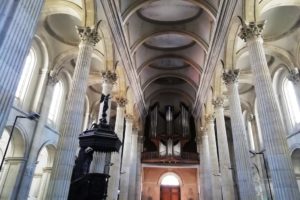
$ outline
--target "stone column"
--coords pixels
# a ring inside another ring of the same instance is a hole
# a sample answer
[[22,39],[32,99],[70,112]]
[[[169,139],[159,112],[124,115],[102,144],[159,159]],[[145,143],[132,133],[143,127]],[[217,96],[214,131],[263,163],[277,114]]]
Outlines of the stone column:
[[43,142],[44,132],[44,128],[48,118],[50,104],[51,104],[54,88],[55,84],[58,82],[57,75],[56,73],[52,72],[51,72],[48,78],[45,95],[44,98],[39,119],[31,142],[29,148],[29,155],[26,162],[25,163],[26,166],[25,171],[21,179],[21,181],[20,188],[18,192],[18,198],[21,199],[28,196],[33,178],[35,169],[37,164],[37,160],[40,149],[41,146]]
[[138,136],[137,154],[137,168],[136,173],[137,171],[136,180],[136,189],[135,200],[141,200],[142,186],[142,169],[141,158],[141,154],[143,150],[143,136]]
[[[113,153],[111,156],[111,163],[113,164],[110,168],[110,169],[109,173],[110,177],[108,184],[108,190],[107,195],[108,195],[107,199],[110,200],[116,200],[118,199],[120,174],[120,170],[121,152],[121,148],[119,152],[120,153]],[[123,97],[117,97],[116,99],[118,104],[117,109],[116,121],[115,126],[115,132],[120,140],[123,141],[123,137],[124,119],[124,113],[125,105],[127,104],[127,100]]]
[[8,118],[9,113],[15,97],[15,94],[25,60],[31,45],[32,39],[35,33],[35,29],[44,1],[45,0],[21,0],[17,1],[2,1],[0,4],[0,42],[0,94],[0,138],[2,134]]
[[212,183],[213,197],[214,200],[218,200],[222,199],[221,194],[220,175],[218,159],[216,143],[215,132],[214,122],[215,116],[212,114],[210,114],[206,116],[206,120],[207,126],[206,124],[207,129],[207,133],[209,142],[210,162],[211,162],[211,173]]
[[138,160],[138,130],[135,128],[134,127],[132,134],[132,139],[130,157],[130,165],[129,184],[129,188],[128,199],[134,200],[136,196],[136,191],[137,187],[140,187],[137,184],[137,170],[138,170],[137,166],[139,161]]
[[43,170],[42,178],[40,186],[40,191],[39,189],[38,198],[36,199],[40,200],[44,200],[46,196],[47,191],[50,178],[52,169],[52,167],[45,167]]
[[125,135],[123,152],[122,165],[120,181],[120,200],[128,200],[129,185],[130,165],[130,152],[132,149],[132,141],[131,141],[133,126],[133,116],[128,114],[127,113],[126,118]]
[[295,176],[291,159],[289,153],[285,133],[284,125],[281,119],[279,109],[273,89],[272,82],[263,47],[263,40],[261,36],[265,22],[251,22],[248,24],[243,23],[243,26],[239,35],[242,39],[246,41],[252,70],[254,77],[255,90],[257,97],[257,102],[258,114],[259,114],[263,140],[266,151],[266,155],[272,180],[274,194],[276,199],[287,199],[291,200],[298,199],[300,195]]
[[46,199],[67,199],[70,185],[70,181],[75,161],[75,156],[78,145],[78,136],[81,132],[83,117],[85,96],[88,82],[88,78],[94,46],[99,40],[98,34],[97,30],[89,27],[77,27],[78,32],[81,39],[79,46],[79,51],[73,76],[71,87],[69,93],[63,118],[64,119],[63,126],[56,153],[53,168],[53,170]]
[[248,113],[246,117],[247,119],[246,118],[247,122],[247,126],[248,138],[249,149],[255,151],[254,134],[253,136],[252,122],[254,119],[254,115],[249,113]]
[[225,125],[224,112],[223,104],[224,102],[223,98],[219,97],[213,102],[213,103],[215,107],[215,111],[217,128],[217,135],[219,154],[220,171],[221,175],[221,181],[222,195],[224,200],[230,200],[235,199],[234,191],[234,187],[232,173],[232,168],[229,153],[228,143],[226,129]]
[[[108,102],[108,106],[109,106],[106,111],[106,116],[105,118],[106,120],[108,124],[110,119],[111,101],[111,95],[113,87],[117,79],[117,77],[116,73],[112,72],[108,70],[109,71],[102,72],[102,96],[105,96],[110,95],[109,101]],[[93,160],[90,167],[90,173],[103,173],[105,168],[106,162],[106,158],[107,154],[106,153],[96,152],[93,155]],[[102,118],[104,102],[103,101],[100,105],[98,117],[98,122]]]
[[201,140],[201,136],[199,133],[197,136],[197,149],[199,153],[200,166],[199,167],[199,175],[198,173],[200,182],[199,184],[201,185],[199,185],[200,187],[199,200],[204,200],[204,185],[205,187],[204,181],[205,183],[204,178],[204,170],[202,158],[204,158],[203,149],[203,145]]
[[203,165],[203,174],[203,195],[205,200],[212,200],[213,198],[212,181],[211,174],[212,174],[210,157],[209,144],[208,136],[206,128],[201,128],[202,136],[202,149],[203,155],[202,159]]
[[238,80],[239,70],[230,70],[227,72],[223,72],[223,78],[225,83],[228,89],[229,95],[229,101],[231,122],[234,147],[235,158],[237,178],[239,193],[240,198],[247,200],[256,200],[256,194],[252,178],[252,173],[251,169],[252,163],[251,164],[249,149],[246,137],[247,135],[245,127],[244,122],[239,96],[238,87]]

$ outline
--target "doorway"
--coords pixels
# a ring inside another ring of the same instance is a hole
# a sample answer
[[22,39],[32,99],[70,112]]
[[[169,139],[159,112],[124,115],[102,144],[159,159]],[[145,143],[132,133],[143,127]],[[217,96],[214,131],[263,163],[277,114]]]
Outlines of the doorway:
[[160,200],[180,200],[180,187],[178,186],[163,186],[163,184],[160,188]]
[[160,189],[160,200],[180,200],[180,184],[178,179],[175,174],[171,173],[167,173],[163,178],[161,182]]

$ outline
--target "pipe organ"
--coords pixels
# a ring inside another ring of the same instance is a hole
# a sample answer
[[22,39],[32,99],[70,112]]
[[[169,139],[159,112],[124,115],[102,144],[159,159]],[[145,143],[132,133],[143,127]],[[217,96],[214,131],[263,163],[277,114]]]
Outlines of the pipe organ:
[[[148,116],[146,122],[146,127],[150,127],[147,129],[145,129],[145,146],[143,154],[144,156],[144,161],[147,160],[151,162],[179,162],[183,161],[194,162],[191,160],[198,162],[197,150],[196,148],[186,147],[191,145],[196,147],[195,140],[195,130],[194,123],[192,123],[194,119],[190,112],[188,107],[182,103],[176,108],[172,105],[168,105],[161,109],[160,108],[158,102],[149,108]],[[189,151],[185,151],[186,148]],[[189,149],[193,149],[192,151]]]

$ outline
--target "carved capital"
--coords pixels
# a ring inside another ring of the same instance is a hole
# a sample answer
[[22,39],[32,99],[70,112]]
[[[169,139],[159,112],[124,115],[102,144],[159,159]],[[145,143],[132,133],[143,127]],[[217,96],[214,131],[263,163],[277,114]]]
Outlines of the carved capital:
[[97,28],[86,27],[80,26],[76,26],[77,32],[82,41],[85,41],[95,46],[100,40],[100,38],[98,34]]
[[224,82],[226,85],[230,85],[238,82],[239,73],[239,69],[234,69],[236,70],[227,70],[227,71],[223,73],[223,78]]
[[125,107],[128,102],[128,100],[124,97],[116,97],[116,104],[117,102],[118,106],[123,107]]
[[210,122],[214,122],[215,116],[214,114],[209,114],[205,116],[206,121],[212,123]]
[[288,80],[292,81],[294,84],[297,83],[299,83],[300,81],[300,74],[298,68],[292,68],[294,69],[290,70],[288,77],[287,75]]
[[103,82],[108,82],[106,83],[114,84],[117,80],[117,75],[116,73],[109,70],[106,71],[101,73],[101,76],[103,80]]
[[200,131],[201,135],[206,135],[207,134],[207,130],[209,130],[205,127],[200,127]]
[[247,116],[247,120],[249,121],[253,121],[255,117],[254,116],[252,113],[248,113]]
[[214,101],[213,99],[213,104],[216,108],[223,107],[224,103],[224,99],[221,97],[217,97]]
[[53,71],[50,71],[49,75],[48,76],[48,82],[49,84],[54,86],[58,81],[58,74]]
[[265,24],[266,21],[264,20],[265,21],[255,22],[251,22],[247,23],[243,22],[243,25],[240,31],[239,36],[242,40],[243,39],[246,43],[248,39],[251,39],[259,37],[262,34]]
[[132,123],[134,118],[133,115],[129,114],[126,114],[125,117],[127,122],[128,122]]

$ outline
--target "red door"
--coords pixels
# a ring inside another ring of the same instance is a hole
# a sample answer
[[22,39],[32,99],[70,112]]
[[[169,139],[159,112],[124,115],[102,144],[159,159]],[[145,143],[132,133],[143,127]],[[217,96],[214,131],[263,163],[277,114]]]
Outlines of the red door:
[[178,186],[161,186],[160,191],[160,200],[180,200],[180,187]]

